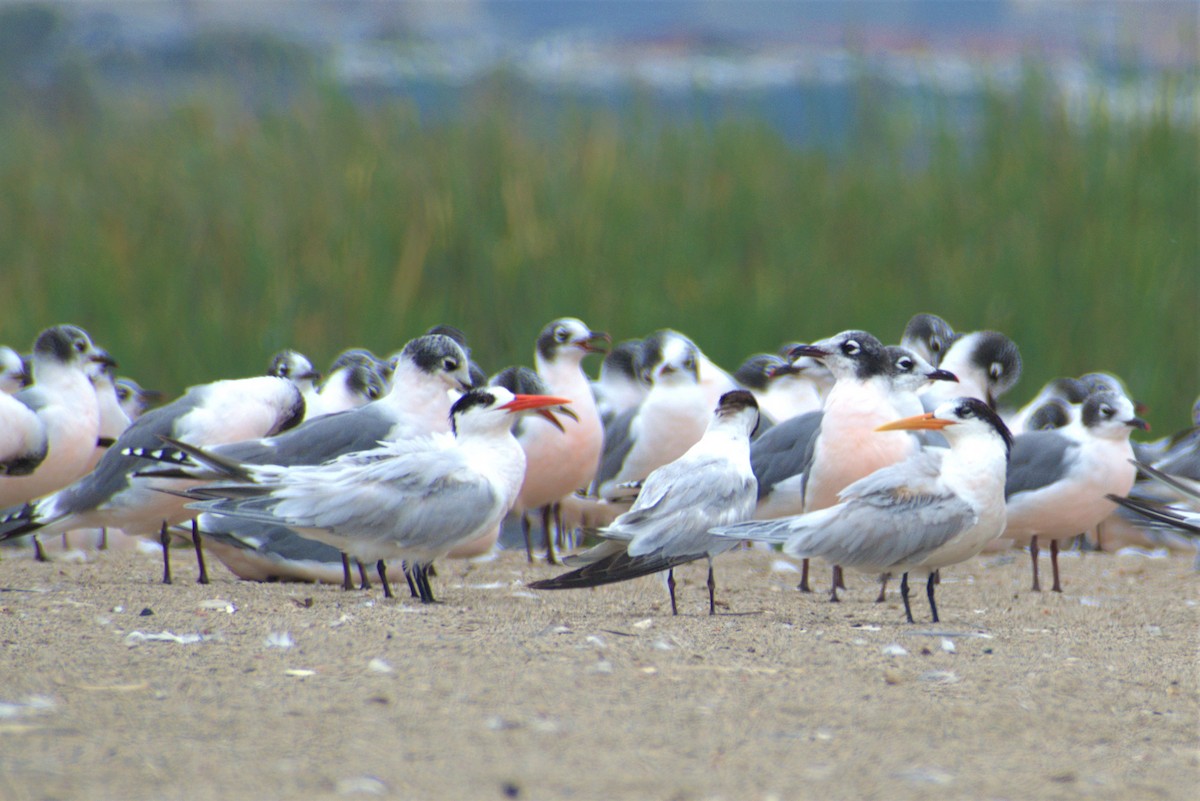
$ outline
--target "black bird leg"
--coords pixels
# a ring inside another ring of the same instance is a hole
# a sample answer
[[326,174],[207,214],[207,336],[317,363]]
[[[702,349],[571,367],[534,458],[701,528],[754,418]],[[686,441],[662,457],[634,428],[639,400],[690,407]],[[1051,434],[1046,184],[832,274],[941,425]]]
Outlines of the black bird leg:
[[345,591],[351,591],[354,587],[351,575],[351,571],[349,558],[347,554],[342,553],[343,578],[342,589]]
[[668,569],[667,584],[670,596],[672,612],[673,615],[678,615],[675,591],[676,584],[673,573],[673,568]]
[[371,584],[369,580],[367,566],[360,560],[355,560],[360,581],[359,584],[359,589],[363,591],[369,591],[371,588]]
[[806,558],[802,560],[801,573],[801,579],[797,588],[799,591],[808,593],[812,591],[809,584],[809,559]]
[[209,577],[207,571],[197,519],[193,518],[191,522],[192,531],[191,535],[197,560],[199,574],[197,581],[200,584],[205,585],[209,584]]
[[905,609],[907,621],[910,624],[914,622],[911,610],[909,596],[908,574],[906,571],[902,576],[900,584],[900,590]]
[[883,603],[886,599],[886,592],[890,574],[881,574],[880,581],[880,591],[874,603]]
[[169,535],[166,521],[162,520],[160,535],[160,542],[163,554],[163,576],[162,583],[168,585],[173,583],[171,574],[169,548]]
[[929,574],[926,588],[928,601],[932,612],[932,622],[939,623],[939,618],[935,600],[935,587],[937,583],[935,579],[936,571]]
[[710,555],[709,560],[707,585],[709,594],[710,606],[709,612],[710,616],[715,615],[715,583],[712,559]]
[[841,580],[841,566],[835,565],[832,569],[831,587],[829,600],[832,604],[840,601],[837,592],[839,587],[845,587]]
[[546,554],[547,564],[556,565],[560,564],[555,551],[555,542],[557,533],[553,527],[553,515],[551,506],[548,505],[542,508],[542,522],[546,540]]
[[520,517],[522,530],[524,537],[527,555],[527,559],[529,563],[533,563],[534,559],[533,554],[533,549],[531,535],[531,524],[527,513],[522,512]]
[[384,597],[389,599],[394,598],[387,576],[387,570],[385,561],[381,559],[377,561],[376,568],[379,578],[383,586],[384,592]]

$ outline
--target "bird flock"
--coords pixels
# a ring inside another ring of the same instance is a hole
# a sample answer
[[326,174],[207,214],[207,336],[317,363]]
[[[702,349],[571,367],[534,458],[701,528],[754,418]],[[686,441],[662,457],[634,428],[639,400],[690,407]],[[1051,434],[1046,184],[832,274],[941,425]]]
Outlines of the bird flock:
[[[196,385],[169,403],[116,373],[115,359],[78,326],[58,325],[40,332],[28,356],[0,346],[0,542],[31,541],[40,560],[49,539],[88,529],[102,548],[110,530],[161,544],[164,583],[171,583],[171,543],[186,541],[194,548],[201,582],[208,582],[206,551],[243,579],[319,581],[370,590],[372,568],[386,597],[394,597],[387,566],[399,566],[414,598],[435,601],[430,578],[436,559],[482,555],[497,547],[524,547],[531,562],[544,546],[546,561],[569,569],[528,586],[539,591],[592,587],[664,572],[673,615],[678,613],[674,567],[707,558],[709,614],[717,613],[714,557],[749,542],[765,543],[803,561],[799,590],[811,591],[809,559],[832,565],[829,599],[837,602],[847,569],[880,578],[882,601],[890,577],[897,577],[908,623],[913,621],[908,579],[922,580],[934,622],[939,571],[997,546],[1023,547],[1031,554],[1033,590],[1040,591],[1038,551],[1049,548],[1053,591],[1062,591],[1059,548],[1130,526],[1152,542],[1177,543],[1200,532],[1200,401],[1193,407],[1193,428],[1153,442],[1133,443],[1131,432],[1149,428],[1120,378],[1104,371],[1053,380],[1022,407],[1000,405],[1021,376],[1018,345],[998,331],[956,332],[943,318],[915,314],[894,346],[860,329],[751,356],[732,374],[714,363],[685,334],[669,329],[617,343],[573,317],[550,321],[534,342],[533,366],[510,366],[490,376],[473,361],[463,332],[439,325],[385,359],[358,347],[341,353],[323,378],[306,357],[289,349],[273,356],[266,374]],[[603,357],[594,379],[584,363],[592,353]]]

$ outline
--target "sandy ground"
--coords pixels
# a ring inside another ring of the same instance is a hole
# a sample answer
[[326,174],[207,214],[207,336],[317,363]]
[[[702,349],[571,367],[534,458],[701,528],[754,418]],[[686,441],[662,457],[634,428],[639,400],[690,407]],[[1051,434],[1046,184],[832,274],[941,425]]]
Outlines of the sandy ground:
[[[430,606],[327,586],[241,583],[217,565],[212,584],[201,587],[181,550],[175,586],[161,586],[155,556],[131,552],[98,554],[91,563],[40,564],[5,551],[0,569],[0,799],[307,799],[373,797],[424,799],[790,799],[795,798],[1192,799],[1200,786],[1200,708],[1197,693],[1199,575],[1188,556],[1085,555],[1063,558],[1066,593],[1030,593],[1024,553],[989,554],[948,571],[938,594],[943,623],[931,626],[923,596],[915,606],[919,623],[906,625],[898,598],[877,606],[873,582],[854,575],[842,604],[799,593],[770,552],[736,551],[717,560],[719,616],[708,617],[702,563],[680,570],[681,616],[672,619],[662,583],[652,577],[596,590],[534,594],[522,584],[558,570],[511,552],[485,563],[447,562],[433,584],[443,603]],[[197,642],[144,640],[164,632]]]

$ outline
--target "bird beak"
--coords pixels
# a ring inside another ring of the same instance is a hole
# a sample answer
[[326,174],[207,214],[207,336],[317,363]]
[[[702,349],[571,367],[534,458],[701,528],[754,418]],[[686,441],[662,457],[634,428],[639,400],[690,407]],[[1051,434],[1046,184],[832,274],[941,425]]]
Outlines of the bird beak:
[[1144,431],[1150,431],[1151,429],[1150,424],[1146,421],[1139,417],[1133,417],[1125,423],[1132,428],[1137,428]]
[[115,368],[118,366],[114,358],[106,350],[100,349],[95,349],[90,358],[91,361],[109,366]]
[[789,361],[794,361],[803,356],[808,356],[813,358],[820,359],[828,356],[829,352],[824,349],[814,345],[802,344],[794,347],[788,352],[787,357]]
[[877,432],[901,430],[940,430],[955,424],[954,421],[946,420],[935,417],[931,412],[923,415],[913,416],[882,425],[876,428]]
[[571,403],[571,399],[557,396],[537,395],[524,395],[518,394],[508,403],[500,407],[507,410],[511,413],[515,413],[523,411],[533,411],[546,419],[562,431],[566,431],[548,407],[565,405]]
[[311,370],[307,372],[302,373],[295,377],[296,380],[307,380],[315,382],[319,381],[322,375],[317,371]]
[[779,376],[798,374],[802,372],[803,367],[791,363],[784,365],[772,365],[767,367],[765,372],[768,379],[773,379]]
[[606,352],[611,344],[611,338],[609,334],[605,332],[590,331],[587,337],[581,340],[577,341],[577,345],[586,352],[591,353],[602,353]]
[[933,371],[926,374],[928,380],[933,381],[940,380],[945,381],[958,382],[959,380],[955,374],[947,370],[940,369],[936,369]]

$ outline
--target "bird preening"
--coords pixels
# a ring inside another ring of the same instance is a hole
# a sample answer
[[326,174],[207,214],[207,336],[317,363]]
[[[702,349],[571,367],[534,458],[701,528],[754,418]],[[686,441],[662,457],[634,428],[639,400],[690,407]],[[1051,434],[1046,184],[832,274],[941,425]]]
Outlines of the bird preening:
[[[938,575],[986,550],[1021,546],[1032,555],[1033,591],[1040,591],[1038,552],[1048,546],[1055,592],[1065,591],[1058,553],[1078,540],[1097,543],[1117,520],[1148,542],[1190,545],[1200,527],[1200,439],[1195,428],[1155,442],[1133,442],[1130,433],[1149,428],[1122,380],[1099,370],[1051,380],[1022,407],[1002,405],[1022,374],[1017,344],[999,331],[958,332],[936,314],[915,314],[894,346],[861,329],[764,348],[727,373],[691,337],[670,328],[618,342],[571,316],[550,321],[532,338],[533,367],[516,364],[489,375],[473,358],[462,330],[438,325],[384,358],[356,346],[339,353],[324,377],[307,356],[289,348],[269,357],[265,374],[197,384],[169,403],[117,372],[117,361],[76,325],[55,325],[36,336],[30,356],[0,346],[0,541],[31,541],[41,559],[47,546],[123,536],[151,540],[163,548],[163,583],[171,583],[171,546],[185,541],[196,553],[199,581],[209,581],[206,549],[240,579],[324,582],[370,589],[372,568],[387,598],[393,597],[387,562],[399,566],[415,599],[432,603],[434,561],[481,556],[505,547],[524,550],[534,591],[594,588],[661,574],[673,616],[681,612],[676,569],[703,558],[707,564],[707,614],[718,614],[719,557],[749,541],[764,543],[803,564],[799,589],[809,591],[808,560],[820,558],[834,567],[830,601],[848,591],[841,571],[898,578],[905,617],[911,623],[910,580],[923,582],[932,620],[941,620],[936,595]],[[567,570],[536,576],[561,561]]]

